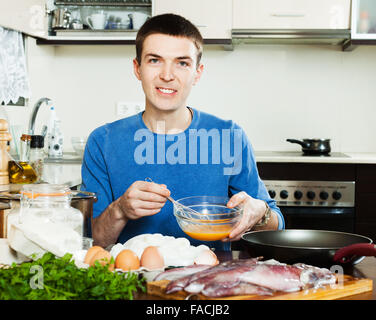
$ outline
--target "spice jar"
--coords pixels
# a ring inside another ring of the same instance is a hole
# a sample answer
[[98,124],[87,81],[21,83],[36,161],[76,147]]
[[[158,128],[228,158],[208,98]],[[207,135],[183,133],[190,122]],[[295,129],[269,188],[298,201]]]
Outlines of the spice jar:
[[44,150],[44,136],[40,135],[33,135],[31,136],[30,147],[30,152],[29,163],[34,170],[36,174],[37,178],[35,182],[41,182],[42,178],[44,162],[45,155]]
[[[66,252],[73,253],[82,249],[83,221],[83,216],[80,210],[71,207],[71,193],[69,188],[65,185],[51,184],[32,184],[30,185],[24,185],[20,193],[21,194],[20,205],[19,209],[12,210],[8,217],[7,223],[8,235],[8,239],[11,247],[18,252],[30,258],[36,258],[32,255],[35,253],[40,256],[45,252],[49,251],[58,256],[63,256]],[[28,241],[34,246],[34,253],[31,251]]]

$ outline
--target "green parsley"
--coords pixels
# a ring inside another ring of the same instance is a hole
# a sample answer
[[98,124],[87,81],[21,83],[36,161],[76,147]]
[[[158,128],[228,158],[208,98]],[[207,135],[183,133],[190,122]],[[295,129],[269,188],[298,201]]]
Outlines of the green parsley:
[[101,266],[98,262],[93,266],[86,269],[77,267],[72,259],[72,254],[67,254],[60,258],[55,257],[52,253],[45,253],[42,257],[37,260],[18,265],[14,264],[9,269],[0,269],[0,300],[7,300],[11,299],[22,300],[104,300],[133,299],[135,293],[139,290],[145,293],[145,279],[134,272],[122,273],[112,272],[108,270],[108,266]]

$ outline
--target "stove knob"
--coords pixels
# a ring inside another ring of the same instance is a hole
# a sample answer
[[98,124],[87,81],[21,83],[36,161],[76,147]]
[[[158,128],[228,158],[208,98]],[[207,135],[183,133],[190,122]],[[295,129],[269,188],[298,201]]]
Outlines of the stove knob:
[[337,201],[341,199],[342,195],[340,192],[336,191],[335,190],[332,194],[333,199],[337,200]]
[[323,191],[319,194],[320,199],[325,200],[327,200],[329,196],[329,194],[327,192]]
[[280,193],[280,197],[283,199],[289,198],[288,197],[288,191],[284,190],[283,189]]
[[302,198],[303,194],[301,191],[298,190],[294,192],[294,197],[298,200],[300,200]]
[[316,195],[315,196],[315,192],[311,191],[308,191],[307,194],[308,199],[313,200],[314,199]]
[[275,198],[276,194],[277,193],[273,190],[269,190],[268,192],[270,197],[273,198]]

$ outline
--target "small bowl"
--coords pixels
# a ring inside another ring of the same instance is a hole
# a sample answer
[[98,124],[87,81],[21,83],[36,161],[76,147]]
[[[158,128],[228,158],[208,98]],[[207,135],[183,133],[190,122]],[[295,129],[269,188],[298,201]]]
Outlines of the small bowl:
[[227,238],[240,219],[244,209],[240,206],[233,208],[228,208],[226,205],[229,200],[229,197],[211,196],[194,196],[177,200],[177,202],[198,212],[198,214],[194,214],[175,205],[173,212],[180,227],[186,234],[192,238],[203,241],[215,241]]
[[78,155],[82,157],[84,153],[85,148],[87,140],[87,138],[85,137],[72,137],[71,139],[71,143],[74,150]]

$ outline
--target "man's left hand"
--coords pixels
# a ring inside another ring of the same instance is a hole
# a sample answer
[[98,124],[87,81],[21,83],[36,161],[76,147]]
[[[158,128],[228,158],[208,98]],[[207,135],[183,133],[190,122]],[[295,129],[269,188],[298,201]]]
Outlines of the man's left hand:
[[246,192],[242,191],[232,196],[227,204],[227,207],[232,208],[238,206],[238,205],[243,207],[243,213],[241,218],[239,222],[231,232],[228,239],[227,238],[222,241],[235,241],[240,240],[243,233],[250,230],[264,215],[266,211],[266,206],[264,201],[254,198],[247,194]]

